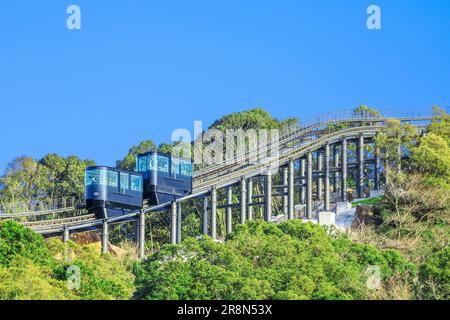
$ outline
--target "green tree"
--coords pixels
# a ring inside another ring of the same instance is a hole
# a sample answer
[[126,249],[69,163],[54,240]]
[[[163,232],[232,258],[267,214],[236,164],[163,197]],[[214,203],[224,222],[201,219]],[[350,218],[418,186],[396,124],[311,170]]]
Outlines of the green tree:
[[371,108],[366,105],[361,105],[353,110],[353,114],[356,115],[358,115],[364,117],[380,117],[380,112],[377,110],[373,108]]
[[215,121],[208,129],[217,129],[223,131],[227,129],[241,129],[245,130],[252,129],[279,129],[289,127],[293,127],[297,126],[298,120],[294,118],[287,119],[283,121],[279,121],[278,119],[272,117],[268,112],[261,108],[256,108],[247,111],[232,113],[221,118]]
[[[45,241],[43,237],[15,222],[8,221],[0,224],[0,299],[125,299],[130,298],[134,290],[134,277],[119,260],[109,255],[101,255],[98,248],[92,245],[80,246],[70,241],[65,244],[56,238]],[[80,268],[81,286],[72,290],[68,287],[67,282],[69,275],[67,271],[70,266]]]
[[432,133],[441,137],[446,141],[449,146],[450,146],[450,115],[442,109],[437,106],[434,106],[433,109],[434,114],[436,115],[432,121],[432,123],[428,126],[427,131],[428,133]]
[[130,171],[134,171],[134,170],[136,166],[136,158],[137,154],[139,154],[151,151],[155,151],[156,147],[153,141],[151,140],[144,140],[137,146],[135,146],[135,145],[130,148],[128,153],[122,160],[118,160],[116,163],[116,167],[120,169]]
[[430,133],[420,139],[418,146],[411,148],[411,161],[412,169],[415,171],[429,176],[429,181],[449,187],[450,185],[450,147],[444,139],[444,138],[433,133]]
[[412,147],[414,143],[417,139],[417,130],[415,126],[410,124],[401,124],[399,120],[395,119],[386,119],[384,128],[382,132],[377,135],[376,140],[376,144],[380,149],[381,152],[384,153],[384,158],[390,161],[394,161],[398,163],[400,160],[399,158],[398,147],[401,146],[408,148]]
[[387,281],[398,274],[409,275],[414,272],[414,267],[396,252],[391,250],[381,251],[370,245],[356,244],[344,237],[330,238],[321,226],[294,220],[278,225],[272,224],[261,221],[254,221],[236,227],[225,243],[221,244],[206,236],[198,240],[191,238],[186,239],[181,246],[164,245],[161,251],[149,257],[147,261],[135,265],[135,270],[137,290],[134,297],[138,299],[318,299],[363,299],[368,297],[365,272],[368,265],[380,265],[383,280]]

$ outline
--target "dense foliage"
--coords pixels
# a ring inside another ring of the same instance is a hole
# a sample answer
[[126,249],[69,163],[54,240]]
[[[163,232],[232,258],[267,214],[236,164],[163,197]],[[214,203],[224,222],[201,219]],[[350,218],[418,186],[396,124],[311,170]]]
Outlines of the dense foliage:
[[377,265],[381,267],[382,278],[386,280],[393,277],[406,276],[414,271],[414,267],[396,252],[391,250],[381,251],[372,246],[353,243],[344,237],[330,237],[322,227],[310,223],[306,224],[300,221],[291,221],[278,225],[254,221],[236,228],[224,244],[217,243],[207,236],[198,241],[192,238],[186,240],[181,247],[167,245],[158,253],[152,256],[144,263],[136,267],[137,287],[135,298],[142,299],[366,299],[369,293],[366,285],[367,277],[365,272],[369,265]]
[[61,157],[55,154],[49,154],[38,160],[25,156],[19,157],[13,160],[7,167],[4,174],[0,176],[0,202],[12,204],[23,202],[29,203],[33,200],[61,198],[71,196],[78,196],[84,192],[84,180],[85,168],[96,163],[91,160],[82,160],[74,156],[70,156],[66,158]]
[[[223,245],[207,237],[193,239],[200,234],[202,202],[196,199],[183,204],[183,246],[164,245],[169,237],[169,215],[159,212],[147,216],[146,223],[146,251],[151,254],[146,262],[134,264],[135,278],[129,270],[130,265],[111,255],[99,255],[99,248],[92,245],[80,246],[72,242],[64,244],[54,239],[45,241],[41,236],[15,223],[7,222],[0,224],[0,299],[126,299],[132,297],[139,299],[352,299],[385,298],[450,299],[450,251],[448,245],[450,234],[450,116],[437,107],[433,110],[438,115],[428,127],[424,136],[419,136],[414,126],[387,119],[387,125],[376,141],[384,156],[390,163],[402,168],[402,173],[389,169],[389,182],[382,197],[361,202],[376,207],[377,225],[358,230],[351,235],[353,242],[342,236],[330,235],[320,227],[295,221],[277,225],[255,221],[236,228]],[[53,153],[37,160],[24,156],[14,159],[0,178],[0,202],[14,203],[81,194],[84,188],[84,169],[95,162],[74,157],[63,158]],[[297,126],[297,119],[279,121],[260,108],[224,116],[209,127],[224,131],[228,129],[288,129]],[[125,157],[117,162],[118,168],[134,170],[136,154],[152,150],[171,152],[174,144],[162,144],[158,147],[150,140],[146,140],[131,148]],[[135,227],[130,223],[111,228],[110,240],[117,245],[134,237]],[[367,276],[365,272],[369,265],[381,266],[382,286],[379,290],[369,290],[366,284]],[[217,236],[224,236],[225,224],[224,210],[217,210]],[[81,273],[81,286],[78,290],[69,287],[73,267]],[[380,116],[377,110],[361,105],[353,111],[355,115]],[[355,144],[349,143],[349,161],[355,161]],[[398,152],[399,144],[410,157],[406,160],[400,160]],[[354,171],[350,170],[348,177],[348,188],[354,187]],[[256,206],[253,217],[260,219],[262,214]],[[373,146],[366,144],[367,155],[373,154]],[[351,124],[341,124],[328,129],[342,129]],[[263,190],[255,183],[254,194],[260,194]],[[238,225],[238,214],[233,214],[233,224]],[[233,200],[238,202],[239,194],[234,189]],[[274,200],[274,214],[280,205]]]
[[403,172],[391,172],[389,182],[385,188],[385,192],[380,203],[376,204],[377,211],[380,215],[381,224],[375,227],[362,230],[359,241],[375,243],[382,247],[396,248],[402,252],[409,260],[414,262],[419,270],[410,293],[412,297],[418,299],[448,299],[450,295],[449,279],[450,275],[450,251],[448,246],[450,235],[450,149],[449,139],[450,125],[449,116],[442,110],[436,107],[435,111],[440,117],[433,120],[432,124],[427,127],[426,134],[420,138],[414,135],[412,130],[402,130],[402,126],[398,123],[391,123],[382,135],[379,142],[384,143],[385,150],[393,150],[396,144],[401,143],[407,146],[410,152],[410,159],[402,162]]
[[[64,244],[59,240],[53,239],[45,241],[42,236],[14,222],[5,222],[0,224],[0,299],[124,299],[129,298],[134,290],[133,283],[133,277],[118,260],[109,255],[100,255],[98,249],[91,246],[80,246],[72,242]],[[72,270],[79,270],[80,280],[79,287],[70,286],[73,274]]]
[[272,117],[268,112],[261,108],[253,109],[241,112],[237,112],[226,115],[219,119],[214,122],[208,129],[217,129],[223,131],[230,129],[241,129],[245,130],[252,129],[281,129],[286,128],[293,127],[297,126],[298,122],[297,118],[291,118],[281,121],[277,119]]

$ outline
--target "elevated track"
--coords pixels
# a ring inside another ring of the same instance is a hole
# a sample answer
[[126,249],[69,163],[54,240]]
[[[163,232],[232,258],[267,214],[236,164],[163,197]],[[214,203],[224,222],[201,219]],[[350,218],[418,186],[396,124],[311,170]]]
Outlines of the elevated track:
[[[318,118],[319,120],[305,125],[284,135],[275,143],[235,158],[232,164],[217,164],[201,168],[194,173],[193,186],[193,194],[179,199],[175,203],[180,203],[194,198],[203,197],[211,193],[212,188],[217,189],[224,188],[238,183],[243,179],[249,179],[262,175],[266,175],[279,167],[288,165],[292,161],[306,156],[331,144],[338,143],[344,139],[352,140],[361,137],[372,138],[384,128],[386,117],[362,115],[358,116],[347,111],[343,113],[335,113],[327,118]],[[106,223],[119,223],[159,209],[173,207],[173,203],[166,203],[156,206],[147,206],[142,209],[117,218],[106,220],[96,220],[95,215],[89,214],[79,215],[67,218],[59,218],[46,220],[21,222],[26,226],[42,234],[55,234],[66,231],[75,232],[89,228],[102,226]],[[62,213],[71,212],[82,209],[80,206],[66,206],[61,208],[16,213],[0,214],[0,219],[33,218],[52,214],[57,215]],[[431,120],[434,116],[415,113],[417,114],[394,117],[403,122],[416,122],[420,125]],[[270,157],[256,163],[248,163],[247,159],[251,159],[269,149],[276,149],[280,152],[276,157]],[[344,129],[340,128],[339,124],[345,124]]]

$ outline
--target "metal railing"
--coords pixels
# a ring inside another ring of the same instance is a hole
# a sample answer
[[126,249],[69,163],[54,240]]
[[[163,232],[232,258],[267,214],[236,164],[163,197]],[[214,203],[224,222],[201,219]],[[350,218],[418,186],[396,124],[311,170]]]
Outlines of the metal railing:
[[[309,131],[334,123],[349,122],[381,122],[388,118],[395,118],[406,121],[409,120],[414,121],[427,120],[432,117],[432,112],[423,110],[378,110],[379,114],[364,110],[357,112],[354,110],[343,110],[316,114],[300,121],[298,129],[293,130],[289,130],[289,132],[281,136],[278,142],[266,146],[251,153],[247,152],[243,155],[234,158],[234,162],[238,164],[248,158],[253,158],[262,152],[266,151],[270,148],[273,148],[285,144],[294,138]],[[203,177],[211,173],[224,167],[224,162],[203,167],[195,172],[194,173],[194,178],[199,177]]]
[[84,197],[80,196],[70,196],[72,197],[67,197],[55,199],[48,199],[34,200],[29,202],[9,203],[0,203],[0,219],[5,218],[34,216],[50,214],[54,213],[61,212],[71,211],[84,204]]
[[[348,111],[334,112],[312,117],[311,124],[302,126],[283,136],[278,142],[281,146],[293,141],[292,147],[280,150],[279,158],[267,162],[248,165],[233,166],[226,168],[222,165],[217,166],[221,172],[220,176],[209,177],[205,175],[202,180],[197,177],[194,181],[194,186],[193,194],[177,200],[181,201],[205,194],[211,186],[223,186],[237,181],[243,176],[250,176],[260,174],[266,168],[272,166],[274,161],[281,164],[292,158],[299,157],[310,151],[314,151],[325,143],[353,135],[362,134],[375,134],[382,129],[382,124],[378,124],[386,118],[396,118],[401,120],[410,121],[431,120],[431,113],[426,114],[414,111],[402,112],[392,112],[387,116],[385,112],[380,116],[359,115],[347,110]],[[21,215],[26,216],[62,212],[75,209],[85,201],[81,197],[69,206],[71,202],[66,200],[58,199],[47,202],[40,202],[39,207],[27,205],[24,212],[11,213],[11,207],[6,206],[4,212],[0,214],[0,218],[11,216],[17,217]],[[76,228],[88,225],[98,224],[100,220],[96,220],[94,215],[88,214],[74,217],[41,221],[23,222],[26,226],[39,230],[51,231],[66,226]],[[343,129],[322,128],[330,123],[344,121],[361,121],[361,125]],[[306,143],[295,144],[295,140],[313,132],[314,137]],[[171,205],[169,203],[158,206],[144,208],[141,212],[147,212]],[[138,215],[140,211],[128,215],[132,217]]]

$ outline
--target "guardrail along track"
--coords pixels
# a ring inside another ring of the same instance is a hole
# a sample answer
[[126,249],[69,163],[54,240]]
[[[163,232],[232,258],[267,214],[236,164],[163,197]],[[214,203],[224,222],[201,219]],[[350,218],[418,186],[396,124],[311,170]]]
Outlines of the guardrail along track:
[[[249,177],[261,174],[267,168],[273,167],[284,164],[291,159],[296,159],[304,156],[307,152],[314,151],[321,147],[326,143],[332,143],[345,137],[349,138],[361,134],[372,136],[381,130],[386,119],[381,117],[351,117],[347,119],[338,119],[334,118],[304,126],[282,136],[276,143],[267,146],[252,153],[247,153],[234,159],[236,163],[227,166],[219,164],[206,167],[194,174],[192,195],[176,200],[181,201],[206,194],[212,186],[220,187],[237,181],[243,176]],[[24,225],[37,231],[44,231],[58,230],[64,227],[80,227],[98,222],[95,215],[87,214],[73,217],[31,222],[23,222]],[[74,206],[64,208],[14,214],[0,215],[1,218],[28,217],[65,212],[80,209]],[[252,158],[271,148],[279,148],[279,155],[274,159],[252,164],[245,163],[247,158]],[[425,121],[432,120],[432,116],[416,115],[418,116],[395,117],[402,121]],[[361,126],[354,126],[343,129],[325,127],[340,123],[361,123]],[[153,207],[145,206],[141,212],[149,212],[170,205],[169,203]],[[139,212],[127,214],[127,217],[137,216]]]

